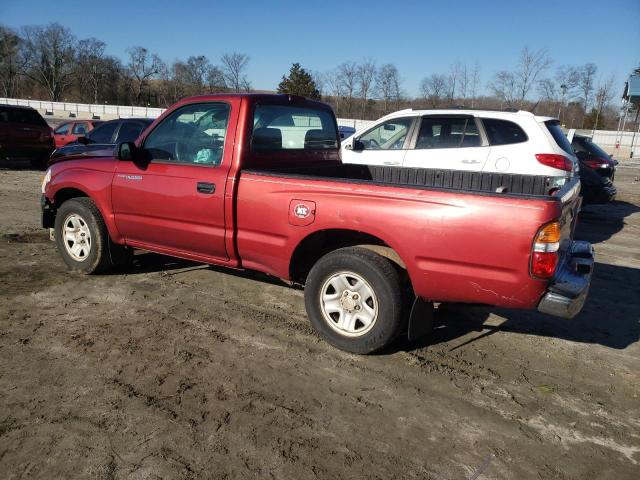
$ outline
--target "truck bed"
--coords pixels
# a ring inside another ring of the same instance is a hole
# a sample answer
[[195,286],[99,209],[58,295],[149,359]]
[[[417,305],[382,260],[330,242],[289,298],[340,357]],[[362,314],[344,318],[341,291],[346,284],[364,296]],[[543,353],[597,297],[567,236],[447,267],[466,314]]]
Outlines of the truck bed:
[[[389,166],[378,166],[347,164],[253,168],[244,171],[248,173],[280,176],[294,178],[321,179],[330,181],[364,183],[403,187],[450,190],[484,194],[492,194],[540,197],[548,197],[552,186],[552,178],[548,177],[529,175],[505,174],[485,172],[417,168]],[[575,183],[571,183],[564,187],[572,187]]]

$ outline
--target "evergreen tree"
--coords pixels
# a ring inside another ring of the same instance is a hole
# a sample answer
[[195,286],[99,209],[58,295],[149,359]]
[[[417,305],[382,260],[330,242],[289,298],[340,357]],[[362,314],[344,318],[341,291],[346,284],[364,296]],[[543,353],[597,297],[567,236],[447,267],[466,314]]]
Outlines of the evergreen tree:
[[291,68],[288,77],[284,76],[278,87],[278,93],[284,93],[303,96],[311,99],[320,100],[320,93],[311,75],[301,67],[299,63],[294,63]]

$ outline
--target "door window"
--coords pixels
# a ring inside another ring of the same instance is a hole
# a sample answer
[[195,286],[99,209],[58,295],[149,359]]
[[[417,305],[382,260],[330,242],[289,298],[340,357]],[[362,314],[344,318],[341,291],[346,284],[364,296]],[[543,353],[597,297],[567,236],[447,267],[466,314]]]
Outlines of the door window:
[[423,117],[417,139],[415,149],[433,149],[448,148],[471,147],[478,147],[482,144],[480,135],[475,122],[473,118],[455,117]]
[[135,141],[137,139],[144,127],[145,126],[137,122],[124,122],[121,126],[118,132],[117,139],[116,143],[131,142]]
[[368,131],[359,138],[366,150],[396,150],[403,149],[413,118],[411,117],[407,117],[389,120]]
[[57,128],[54,132],[57,135],[65,135],[68,133],[70,125],[69,123],[65,123]]
[[76,123],[73,128],[72,130],[72,134],[75,135],[84,135],[88,132],[88,128],[86,123]]
[[149,134],[143,147],[150,153],[152,161],[170,162],[175,163],[217,166],[222,163],[224,141],[228,125],[230,109],[226,103],[204,103],[185,106],[173,112]]
[[92,130],[87,136],[93,143],[102,144],[111,144],[115,131],[118,126],[118,122],[114,122],[112,123],[106,123],[99,126]]

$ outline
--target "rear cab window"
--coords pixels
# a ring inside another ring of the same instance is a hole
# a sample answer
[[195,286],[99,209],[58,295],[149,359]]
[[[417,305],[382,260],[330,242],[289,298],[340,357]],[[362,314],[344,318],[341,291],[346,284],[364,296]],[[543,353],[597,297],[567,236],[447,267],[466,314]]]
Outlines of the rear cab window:
[[311,107],[267,104],[258,103],[255,107],[251,145],[252,151],[257,152],[266,151],[303,150],[325,150],[338,148],[338,134],[334,118],[328,111]]
[[546,127],[552,136],[558,146],[564,151],[570,155],[574,155],[573,149],[568,139],[560,127],[560,123],[556,120],[551,120],[544,122]]
[[106,123],[99,126],[92,130],[87,136],[93,143],[102,144],[111,144],[114,133],[118,126],[118,122],[114,122],[112,123]]

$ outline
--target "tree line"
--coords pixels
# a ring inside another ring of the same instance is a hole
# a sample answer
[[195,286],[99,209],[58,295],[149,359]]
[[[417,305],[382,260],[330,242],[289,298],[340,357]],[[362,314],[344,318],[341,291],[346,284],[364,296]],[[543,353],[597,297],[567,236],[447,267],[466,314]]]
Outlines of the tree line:
[[[344,62],[327,72],[309,72],[296,62],[278,85],[278,91],[322,99],[331,104],[339,117],[373,119],[402,108],[435,108],[456,106],[478,108],[517,108],[557,117],[569,128],[615,128],[619,112],[613,101],[615,78],[600,76],[596,64],[554,66],[547,49],[533,50],[524,46],[514,67],[494,72],[488,82],[482,81],[482,68],[479,62],[470,65],[457,61],[452,63],[447,71],[430,73],[420,81],[419,95],[413,98],[403,90],[403,79],[397,67],[391,63],[379,65],[372,59]],[[123,60],[108,54],[104,42],[95,38],[77,39],[69,29],[57,23],[25,27],[17,31],[0,25],[0,70],[1,94],[6,97],[45,98],[55,101],[143,105],[166,107],[186,96],[210,92],[230,92],[252,91],[252,86],[246,72],[250,59],[245,53],[232,52],[223,54],[217,63],[212,63],[204,54],[167,63],[157,54],[141,46],[131,46]]]

